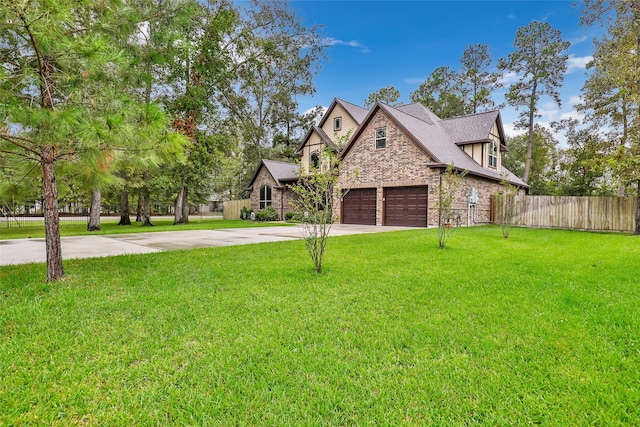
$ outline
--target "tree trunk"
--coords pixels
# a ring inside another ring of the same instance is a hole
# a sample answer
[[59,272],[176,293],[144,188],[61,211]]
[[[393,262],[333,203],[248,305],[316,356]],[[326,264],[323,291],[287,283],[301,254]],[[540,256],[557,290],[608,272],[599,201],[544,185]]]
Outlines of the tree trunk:
[[87,231],[96,231],[100,230],[101,197],[101,193],[100,189],[92,189],[91,204],[89,220],[87,227]]
[[43,205],[45,232],[47,272],[47,281],[55,281],[64,278],[64,272],[62,262],[62,255],[59,224],[56,178],[55,165],[55,147],[47,145],[43,147],[41,164],[43,183]]
[[138,194],[137,208],[136,211],[136,222],[140,222],[142,220],[143,202],[142,203],[143,197],[143,193],[141,190]]
[[537,87],[537,82],[534,82],[532,90],[531,99],[529,107],[529,129],[527,151],[527,155],[525,164],[525,168],[523,180],[526,183],[528,183],[530,174],[532,159],[533,148],[534,132],[534,122],[535,110],[536,106],[535,103]]
[[637,208],[636,213],[635,224],[636,228],[634,234],[636,235],[640,235],[640,178],[637,182]]
[[145,190],[141,193],[142,197],[142,208],[143,206],[141,219],[142,223],[141,226],[145,227],[149,226],[153,226],[150,220],[151,216],[150,195],[148,191],[149,190]]
[[179,224],[188,224],[188,215],[189,211],[188,200],[188,188],[186,185],[182,185],[180,188],[174,204],[174,225]]
[[130,216],[130,208],[128,195],[128,191],[124,188],[120,193],[120,220],[118,225],[131,225]]

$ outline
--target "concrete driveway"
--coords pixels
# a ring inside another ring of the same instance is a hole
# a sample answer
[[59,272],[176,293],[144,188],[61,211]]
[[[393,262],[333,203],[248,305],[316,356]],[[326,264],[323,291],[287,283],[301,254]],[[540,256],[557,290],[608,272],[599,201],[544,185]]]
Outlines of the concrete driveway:
[[[151,232],[128,234],[61,237],[63,259],[100,257],[127,254],[138,254],[205,247],[226,246],[292,240],[301,238],[300,226],[276,226],[272,227],[259,227],[212,230],[192,230],[161,232]],[[46,262],[45,240],[41,238],[31,239],[0,240],[0,265],[21,264],[33,262]],[[412,229],[405,227],[392,227],[334,224],[331,229],[331,236],[386,232]]]

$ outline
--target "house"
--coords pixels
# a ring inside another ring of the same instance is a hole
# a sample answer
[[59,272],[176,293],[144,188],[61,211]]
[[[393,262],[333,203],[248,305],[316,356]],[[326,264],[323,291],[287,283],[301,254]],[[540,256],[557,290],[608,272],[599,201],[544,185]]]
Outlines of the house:
[[251,208],[254,210],[261,210],[268,206],[273,206],[279,214],[282,220],[286,212],[291,210],[290,201],[293,196],[293,192],[286,185],[294,183],[298,180],[300,164],[295,163],[291,163],[268,160],[262,160],[260,165],[251,179],[248,189],[251,193]]
[[[503,179],[525,192],[528,188],[527,184],[502,166],[502,155],[507,149],[505,136],[499,112],[495,111],[441,120],[428,109],[417,103],[396,107],[392,107],[378,102],[369,111],[336,98],[318,125],[309,131],[298,151],[300,158],[300,167],[307,171],[315,163],[322,161],[321,155],[323,148],[335,151],[341,161],[339,176],[340,198],[334,201],[334,208],[342,223],[353,224],[420,226],[438,226],[438,190],[444,172],[450,164],[460,171],[467,171],[457,192],[453,206],[457,222],[462,225],[472,225],[490,222],[490,196],[504,189]],[[259,199],[252,180],[252,202]]]

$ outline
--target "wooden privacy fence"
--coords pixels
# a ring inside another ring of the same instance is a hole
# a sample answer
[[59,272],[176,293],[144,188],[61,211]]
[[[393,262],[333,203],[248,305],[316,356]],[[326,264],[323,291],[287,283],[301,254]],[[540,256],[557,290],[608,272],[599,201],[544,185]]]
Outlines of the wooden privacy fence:
[[[514,224],[535,227],[576,229],[602,231],[616,231],[631,232],[635,231],[635,218],[637,207],[637,199],[633,197],[589,197],[567,196],[515,196],[515,213]],[[499,204],[508,198],[500,198],[494,195],[491,199],[491,222],[498,223]]]
[[251,199],[244,199],[242,200],[224,201],[223,210],[223,219],[241,219],[241,211],[243,207],[247,209],[251,208]]

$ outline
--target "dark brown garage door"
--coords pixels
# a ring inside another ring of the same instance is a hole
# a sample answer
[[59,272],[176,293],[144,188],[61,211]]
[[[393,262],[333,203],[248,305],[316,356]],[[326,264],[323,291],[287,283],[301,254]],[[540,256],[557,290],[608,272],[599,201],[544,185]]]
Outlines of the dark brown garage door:
[[342,202],[342,224],[355,224],[376,225],[376,188],[369,189],[357,189],[345,190]]
[[425,187],[394,187],[385,189],[385,220],[384,224],[390,226],[402,226],[427,227],[427,203],[428,193],[426,185]]

